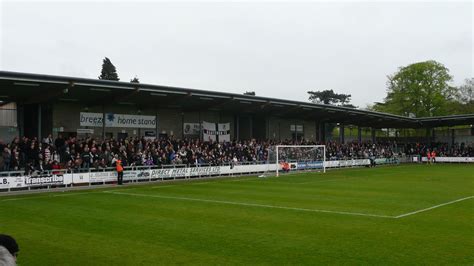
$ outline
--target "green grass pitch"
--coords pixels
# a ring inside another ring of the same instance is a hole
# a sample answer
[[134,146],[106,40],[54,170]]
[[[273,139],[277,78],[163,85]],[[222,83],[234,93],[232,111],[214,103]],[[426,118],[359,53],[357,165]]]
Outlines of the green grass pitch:
[[453,164],[449,165],[404,165],[371,169],[363,168],[327,171],[327,173],[304,173],[264,178],[250,177],[198,180],[186,182],[171,182],[76,191],[0,197],[0,232],[13,235],[19,243],[21,250],[18,259],[19,265],[148,265],[165,264],[276,265],[287,264],[310,265],[320,264],[391,265],[474,265],[474,165]]

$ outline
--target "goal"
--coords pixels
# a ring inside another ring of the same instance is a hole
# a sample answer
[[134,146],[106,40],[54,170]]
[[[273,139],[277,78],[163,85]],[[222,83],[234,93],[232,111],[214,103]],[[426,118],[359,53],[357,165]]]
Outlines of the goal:
[[279,171],[309,170],[313,170],[322,169],[325,174],[326,170],[325,162],[326,160],[326,149],[325,145],[276,145],[276,176],[279,176]]

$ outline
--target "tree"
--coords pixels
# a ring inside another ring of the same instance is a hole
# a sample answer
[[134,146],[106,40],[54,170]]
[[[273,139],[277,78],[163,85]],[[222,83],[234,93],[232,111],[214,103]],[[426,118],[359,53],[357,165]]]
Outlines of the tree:
[[134,78],[129,81],[132,83],[140,83],[139,79],[137,79],[139,78],[135,76]]
[[474,78],[466,79],[464,84],[457,88],[454,100],[450,101],[448,105],[448,109],[450,114],[467,114],[474,113]]
[[[336,105],[345,107],[354,108],[358,108],[350,103],[351,94],[340,94],[336,93],[332,90],[312,91],[308,91],[309,96],[309,100],[315,103]],[[327,134],[332,134],[333,130],[336,126],[336,123],[326,123],[325,129]]]
[[103,60],[101,75],[97,78],[104,80],[110,80],[119,81],[119,78],[115,67],[112,63],[109,58],[105,57]]
[[443,115],[447,114],[449,104],[454,98],[456,89],[450,86],[449,83],[452,79],[448,69],[441,63],[434,61],[425,61],[398,68],[398,72],[388,77],[387,87],[388,85],[387,95],[383,103],[374,104],[374,110],[407,116],[413,116],[417,117]]
[[470,104],[468,103],[474,104],[474,78],[469,78],[471,79],[465,79],[465,84],[464,84],[458,88],[458,92],[456,96],[457,99],[460,103],[465,104]]
[[314,91],[308,91],[309,96],[309,100],[315,103],[331,104],[336,105],[340,103],[340,105],[344,106],[345,105],[349,105],[350,100],[351,96],[350,94],[340,94],[336,93],[331,89],[332,90]]
[[255,96],[256,95],[255,91],[246,91],[246,92],[242,94],[244,95]]

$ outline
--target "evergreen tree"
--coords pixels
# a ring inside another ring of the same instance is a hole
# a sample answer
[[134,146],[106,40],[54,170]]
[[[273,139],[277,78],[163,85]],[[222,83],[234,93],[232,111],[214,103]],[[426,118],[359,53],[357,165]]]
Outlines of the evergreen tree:
[[315,103],[329,104],[334,105],[340,104],[342,106],[352,107],[353,105],[350,104],[351,96],[350,94],[340,94],[336,93],[331,89],[332,90],[312,91],[308,91],[309,96],[309,100]]
[[97,78],[104,80],[110,80],[119,81],[119,78],[115,67],[112,63],[109,58],[105,57],[103,60],[101,75]]

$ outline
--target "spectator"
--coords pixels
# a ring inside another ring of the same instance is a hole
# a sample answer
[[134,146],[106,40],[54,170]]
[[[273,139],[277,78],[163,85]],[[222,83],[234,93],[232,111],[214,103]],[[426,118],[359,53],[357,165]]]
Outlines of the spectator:
[[15,239],[12,237],[8,235],[2,234],[0,234],[0,247],[4,247],[13,258],[15,263],[18,255],[19,249],[19,247]]
[[[320,144],[311,141],[303,140],[298,141],[288,140],[277,141],[271,140],[245,140],[222,143],[208,142],[197,139],[178,139],[170,138],[151,140],[147,140],[143,138],[128,138],[121,140],[110,139],[102,140],[91,138],[79,139],[72,137],[65,139],[60,135],[55,141],[54,146],[43,143],[38,143],[35,139],[21,138],[16,138],[9,144],[0,144],[4,147],[0,152],[0,171],[16,169],[25,169],[28,173],[35,170],[52,169],[55,160],[61,168],[74,169],[93,167],[97,168],[112,167],[114,155],[118,154],[123,166],[135,165],[158,166],[169,164],[202,165],[209,165],[235,164],[244,162],[249,163],[272,160],[271,156],[275,145],[290,145],[294,144],[303,145],[309,145]],[[436,151],[437,156],[474,156],[474,146],[461,143],[450,146],[445,143],[414,143],[403,145],[398,145],[394,142],[377,143],[365,142],[361,143],[353,142],[342,144],[329,140],[326,144],[326,157],[330,160],[340,160],[356,158],[390,158],[400,153],[408,155],[425,155],[428,149]]]
[[57,139],[55,141],[55,145],[56,149],[61,150],[62,150],[62,149],[65,145],[65,141],[62,135],[63,134],[59,134]]
[[1,246],[0,247],[0,266],[15,266],[16,264],[15,258],[13,257],[5,247]]
[[49,146],[53,145],[53,141],[52,136],[50,133],[47,137],[42,140],[42,143],[46,145],[50,145]]

